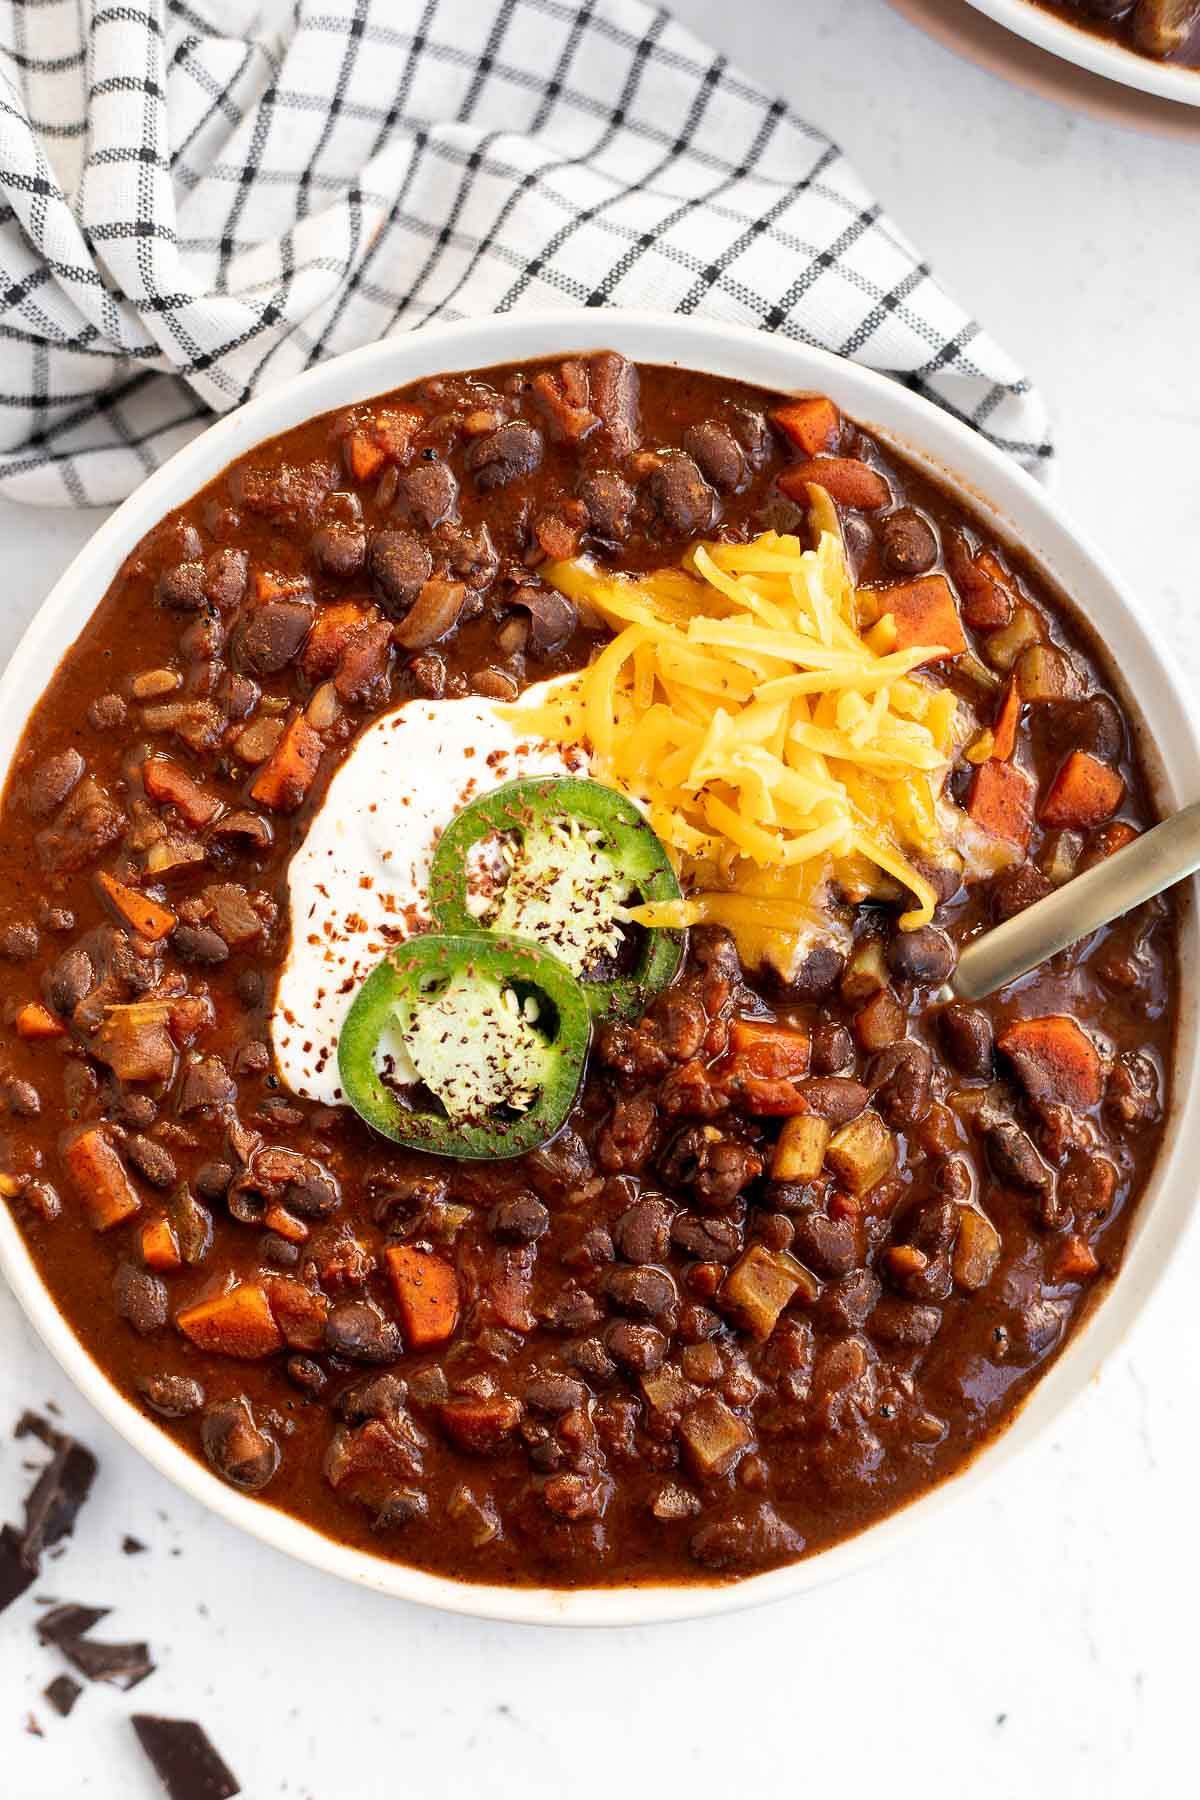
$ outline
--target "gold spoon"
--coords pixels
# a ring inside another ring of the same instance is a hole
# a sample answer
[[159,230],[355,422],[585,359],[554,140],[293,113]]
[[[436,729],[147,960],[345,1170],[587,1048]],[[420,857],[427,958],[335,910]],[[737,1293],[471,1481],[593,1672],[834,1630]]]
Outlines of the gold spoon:
[[1200,869],[1200,800],[1184,808],[1053,893],[971,942],[961,954],[953,974],[938,998],[976,1001],[1022,976],[1065,948]]

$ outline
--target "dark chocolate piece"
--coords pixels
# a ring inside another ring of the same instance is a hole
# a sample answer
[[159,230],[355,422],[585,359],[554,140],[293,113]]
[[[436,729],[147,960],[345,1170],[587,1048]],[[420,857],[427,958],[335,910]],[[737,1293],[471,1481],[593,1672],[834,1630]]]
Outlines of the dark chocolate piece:
[[33,1434],[53,1452],[25,1501],[24,1555],[34,1568],[42,1550],[50,1548],[72,1533],[79,1512],[88,1496],[97,1472],[97,1460],[91,1451],[35,1414],[27,1411],[19,1421],[14,1434],[19,1438]]
[[36,1568],[29,1565],[24,1554],[24,1541],[22,1535],[11,1525],[0,1526],[0,1612],[2,1612],[25,1592],[35,1579]]
[[132,1555],[146,1552],[147,1546],[142,1541],[130,1534],[126,1534],[123,1538],[121,1547],[123,1552],[128,1555]]
[[40,1620],[37,1627],[38,1635],[43,1642],[54,1644],[75,1668],[92,1681],[104,1681],[128,1692],[155,1670],[145,1642],[98,1643],[85,1636],[111,1610],[68,1604],[55,1609]]
[[69,1675],[63,1674],[52,1680],[43,1691],[45,1698],[63,1718],[69,1715],[83,1690],[82,1685]]
[[169,1719],[150,1715],[133,1715],[132,1722],[141,1744],[157,1773],[168,1800],[230,1800],[242,1791],[235,1777],[217,1753],[203,1729],[194,1721]]

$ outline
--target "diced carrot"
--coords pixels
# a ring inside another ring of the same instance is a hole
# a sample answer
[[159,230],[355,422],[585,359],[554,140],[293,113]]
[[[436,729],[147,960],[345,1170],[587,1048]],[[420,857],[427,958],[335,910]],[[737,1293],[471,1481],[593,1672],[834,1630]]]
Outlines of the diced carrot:
[[444,1343],[452,1337],[457,1323],[459,1307],[458,1279],[454,1267],[440,1256],[412,1245],[401,1244],[387,1247],[385,1257],[406,1339],[410,1348],[421,1349]]
[[325,604],[319,608],[301,654],[303,672],[310,681],[318,681],[332,674],[352,637],[367,623],[377,617],[376,609],[365,600],[348,599]]
[[745,1072],[764,1077],[786,1077],[807,1074],[810,1055],[810,1038],[806,1032],[773,1023],[741,1018],[732,1021],[729,1036],[729,1047],[738,1067]]
[[107,1231],[136,1214],[141,1209],[141,1202],[113,1145],[101,1127],[91,1126],[80,1132],[67,1147],[64,1156],[66,1167],[93,1228],[99,1232]]
[[835,404],[827,397],[815,395],[798,399],[776,409],[771,416],[774,422],[806,456],[812,457],[834,449],[841,429],[841,416]]
[[309,1228],[305,1222],[298,1218],[278,1201],[267,1207],[263,1221],[265,1228],[291,1243],[300,1244],[307,1242],[310,1235]]
[[315,776],[324,748],[323,740],[312,728],[302,714],[297,714],[290,721],[273,753],[258,773],[251,790],[254,800],[277,811],[292,812],[302,803]]
[[1033,789],[1030,780],[1011,763],[988,760],[976,770],[970,789],[967,809],[971,817],[986,831],[1022,847],[1027,845],[1032,827]]
[[1100,1102],[1103,1085],[1102,1063],[1095,1045],[1077,1021],[1066,1015],[1057,1014],[1014,1021],[997,1038],[998,1049],[1011,1060],[1017,1075],[1035,1102],[1062,1103],[1078,1110],[1087,1110]]
[[23,1039],[37,1041],[66,1035],[66,1028],[58,1018],[40,1002],[31,1001],[24,1004],[17,1010],[14,1021],[16,1034]]
[[779,476],[779,487],[787,497],[802,505],[808,505],[808,484],[823,487],[835,502],[849,509],[876,511],[891,502],[891,491],[885,479],[862,461],[850,458],[821,457],[796,463],[784,469]]
[[853,1195],[837,1190],[829,1200],[827,1209],[830,1218],[837,1222],[857,1224],[862,1217],[863,1203]]
[[284,1346],[284,1338],[275,1320],[264,1287],[256,1283],[243,1283],[227,1292],[183,1309],[176,1316],[175,1324],[199,1348],[219,1354],[249,1360],[270,1356]]
[[170,1273],[179,1269],[183,1265],[177,1236],[173,1225],[166,1217],[160,1216],[144,1222],[140,1234],[141,1256],[145,1267],[157,1273]]
[[735,1070],[728,1077],[728,1090],[730,1097],[739,1109],[754,1116],[786,1118],[811,1111],[810,1105],[792,1081],[782,1077],[764,1077]]
[[270,1276],[265,1278],[263,1284],[272,1313],[285,1341],[290,1348],[307,1351],[318,1351],[324,1344],[329,1302],[324,1294],[291,1277]]
[[1083,1236],[1079,1234],[1072,1234],[1064,1240],[1052,1262],[1051,1277],[1055,1283],[1086,1280],[1098,1272],[1099,1264],[1097,1257]]
[[220,810],[220,803],[176,763],[166,756],[156,755],[147,758],[142,767],[142,782],[148,796],[157,802],[174,806],[189,825],[202,826],[211,822]]
[[349,472],[356,481],[365,482],[380,470],[386,460],[386,453],[367,431],[357,429],[347,437],[344,447],[345,460]]
[[936,660],[961,654],[967,647],[958,612],[954,593],[945,575],[928,575],[875,592],[881,618],[891,614],[896,628],[895,649],[902,650],[917,647],[937,647],[942,655],[929,659]]
[[1021,698],[1015,682],[1010,681],[993,730],[992,758],[1004,762],[1010,761],[1015,749],[1017,732],[1021,715]]
[[257,599],[261,601],[300,596],[311,597],[311,588],[308,578],[302,575],[285,575],[273,570],[261,569],[255,571],[253,581]]
[[132,930],[150,942],[158,942],[167,937],[177,924],[177,915],[150,897],[117,881],[101,870],[96,876],[97,884],[116,912]]
[[1086,751],[1076,750],[1069,754],[1055,776],[1039,810],[1039,819],[1042,824],[1056,828],[1082,829],[1100,824],[1109,819],[1123,799],[1125,788],[1123,779],[1119,773]]
[[445,1433],[462,1449],[480,1454],[493,1454],[500,1450],[520,1421],[522,1409],[518,1401],[510,1397],[499,1396],[494,1398],[461,1398],[442,1403],[437,1412]]
[[349,472],[357,481],[367,481],[377,473],[386,461],[406,462],[411,454],[413,441],[425,422],[421,414],[413,411],[388,409],[380,412],[374,418],[360,422],[344,441],[344,455]]

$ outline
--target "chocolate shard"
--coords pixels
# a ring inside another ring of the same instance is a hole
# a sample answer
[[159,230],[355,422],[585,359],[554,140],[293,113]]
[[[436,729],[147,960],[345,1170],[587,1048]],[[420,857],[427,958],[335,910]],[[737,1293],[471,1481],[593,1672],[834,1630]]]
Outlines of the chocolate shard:
[[63,1718],[69,1715],[83,1690],[82,1684],[76,1681],[72,1676],[64,1674],[51,1681],[43,1691],[44,1697]]
[[0,1612],[2,1612],[25,1592],[36,1578],[36,1568],[30,1566],[25,1556],[23,1535],[10,1525],[0,1526]]
[[230,1800],[242,1791],[235,1777],[215,1750],[203,1729],[194,1721],[170,1719],[149,1715],[133,1715],[132,1722],[141,1744],[157,1773],[167,1800]]
[[52,1608],[37,1623],[37,1635],[42,1642],[62,1647],[64,1643],[82,1636],[108,1615],[111,1609],[106,1607],[91,1607],[70,1603],[63,1603]]
[[72,1665],[91,1681],[104,1681],[128,1692],[154,1671],[155,1666],[145,1642],[97,1643],[86,1635],[99,1621],[108,1615],[109,1609],[67,1604],[55,1608],[38,1622],[37,1631],[40,1639],[57,1647]]
[[127,1534],[122,1538],[121,1550],[128,1556],[145,1552],[147,1548],[146,1544],[131,1534]]
[[25,1502],[24,1555],[34,1568],[42,1551],[52,1547],[72,1533],[79,1511],[88,1497],[97,1473],[97,1460],[90,1450],[36,1414],[27,1411],[19,1421],[15,1431],[15,1437],[35,1436],[52,1451],[51,1458],[41,1472]]

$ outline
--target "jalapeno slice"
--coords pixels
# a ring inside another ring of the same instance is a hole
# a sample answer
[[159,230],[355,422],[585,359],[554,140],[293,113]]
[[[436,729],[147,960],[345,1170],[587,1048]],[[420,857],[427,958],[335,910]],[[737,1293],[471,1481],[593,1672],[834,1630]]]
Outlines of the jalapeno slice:
[[343,1022],[338,1047],[339,1079],[347,1100],[374,1130],[407,1147],[462,1159],[492,1159],[518,1156],[548,1141],[563,1126],[578,1091],[589,1044],[590,1018],[586,997],[571,971],[538,944],[488,933],[451,934],[428,933],[392,949],[365,979]]
[[682,932],[625,925],[624,908],[640,901],[679,899],[681,890],[662,843],[632,803],[611,788],[581,777],[547,777],[518,780],[502,786],[467,805],[442,833],[433,856],[429,887],[431,911],[437,928],[452,932],[488,930],[510,933],[542,944],[571,969],[582,984],[594,1017],[623,1019],[641,1013],[649,996],[671,983],[684,953]]

